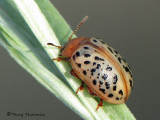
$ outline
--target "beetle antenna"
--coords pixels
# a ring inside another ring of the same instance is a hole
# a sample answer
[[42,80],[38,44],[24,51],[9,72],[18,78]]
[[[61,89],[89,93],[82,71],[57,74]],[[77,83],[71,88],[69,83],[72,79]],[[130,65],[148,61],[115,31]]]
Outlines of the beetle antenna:
[[88,17],[89,16],[85,16],[80,23],[79,23],[74,31],[69,38],[69,40],[71,40],[73,35],[76,34],[76,33],[80,27],[82,25],[87,21]]

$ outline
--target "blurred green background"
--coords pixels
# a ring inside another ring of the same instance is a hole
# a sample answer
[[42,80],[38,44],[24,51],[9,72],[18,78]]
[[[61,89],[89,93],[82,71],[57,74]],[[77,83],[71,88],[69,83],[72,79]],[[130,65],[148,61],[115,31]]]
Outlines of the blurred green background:
[[[160,97],[159,91],[160,85],[160,77],[159,79],[160,71],[160,49],[159,51],[160,45],[160,1],[156,0],[133,0],[135,1],[117,0],[112,1],[110,0],[83,0],[79,1],[73,0],[51,0],[55,6],[73,29],[75,29],[76,26],[86,14],[89,16],[88,21],[81,27],[77,34],[79,36],[97,37],[101,38],[108,44],[114,48],[121,53],[124,58],[126,58],[132,69],[134,77],[134,88],[132,93],[129,99],[126,104],[130,109],[137,119],[145,120],[158,119],[159,113],[160,103],[159,105]],[[61,119],[69,120],[73,119],[80,120],[81,118],[75,114],[68,108],[65,106],[56,98],[42,86],[29,74],[18,65],[8,54],[0,45],[0,119],[6,120],[13,119],[18,120],[25,119],[27,118],[15,117],[7,117],[7,112],[23,113],[27,112],[32,113],[43,113],[47,116],[43,117],[30,117],[29,120],[63,120]]]

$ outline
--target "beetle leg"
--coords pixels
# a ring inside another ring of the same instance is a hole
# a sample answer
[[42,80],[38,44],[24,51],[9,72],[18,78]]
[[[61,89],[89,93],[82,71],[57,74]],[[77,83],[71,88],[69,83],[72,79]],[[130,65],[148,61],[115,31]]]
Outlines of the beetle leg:
[[73,68],[70,72],[71,74],[72,75],[77,78],[80,79],[76,73],[75,72]]
[[[62,55],[60,55],[62,54],[58,55],[62,57],[53,58],[52,60],[57,60],[58,62],[61,61],[69,61],[69,58],[63,58]],[[60,46],[57,46],[52,43],[47,43],[47,45],[49,45],[62,49],[64,47]]]
[[94,96],[98,96],[97,95],[92,89],[87,86],[87,88],[90,94]]
[[96,112],[99,108],[100,107],[104,106],[103,105],[103,101],[104,100],[100,99],[100,103],[99,101],[97,108],[96,107]]
[[[92,89],[87,86],[87,88],[90,94],[94,96],[98,96],[97,95]],[[104,100],[100,99],[100,103],[99,101],[97,108],[96,107],[96,112],[99,108],[100,107],[104,106],[103,105],[103,101]]]
[[[84,83],[83,80],[79,88],[77,89],[76,94],[80,91],[78,90],[83,90]],[[70,72],[71,74],[72,75],[77,78],[80,79],[76,73],[75,72],[73,68]]]
[[79,88],[77,89],[76,94],[80,91],[78,90],[83,90],[84,84],[83,80]]
[[61,49],[63,47],[61,46],[57,46],[52,43],[47,43],[47,45],[52,45],[53,46]]
[[69,58],[66,58],[58,57],[56,58],[51,59],[53,60],[57,60],[58,62],[63,61],[69,61]]

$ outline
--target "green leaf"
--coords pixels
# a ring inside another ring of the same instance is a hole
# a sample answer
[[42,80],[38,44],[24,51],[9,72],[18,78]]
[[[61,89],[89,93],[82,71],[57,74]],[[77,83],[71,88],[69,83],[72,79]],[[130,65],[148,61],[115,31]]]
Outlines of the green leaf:
[[80,91],[76,96],[75,92],[82,82],[70,75],[71,67],[69,63],[65,62],[52,62],[51,59],[57,57],[59,53],[59,49],[47,45],[47,43],[50,42],[56,45],[63,45],[67,42],[69,37],[72,32],[69,26],[60,14],[56,9],[49,1],[45,0],[7,0],[5,1],[0,1],[0,37],[1,43],[4,47],[15,60],[25,69],[32,75],[36,78],[35,79],[52,93],[65,104],[69,107],[76,113],[80,115],[83,119],[87,119],[91,120],[93,119],[102,120],[102,119],[122,120],[126,119],[131,120],[135,120],[134,116],[129,110],[125,104],[118,105],[114,105],[104,102],[104,106],[97,111],[96,112],[96,108],[98,103],[96,99],[89,94],[86,88],[82,91]]

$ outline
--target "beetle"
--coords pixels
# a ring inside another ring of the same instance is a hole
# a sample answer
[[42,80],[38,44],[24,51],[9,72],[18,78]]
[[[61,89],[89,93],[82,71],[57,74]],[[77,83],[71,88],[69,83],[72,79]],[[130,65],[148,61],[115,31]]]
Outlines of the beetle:
[[87,20],[88,16],[86,16],[80,23],[70,37],[68,43],[63,46],[57,46],[51,43],[46,44],[51,45],[57,47],[61,49],[61,55],[63,55],[58,57],[59,58],[55,58],[52,60],[63,61],[68,61],[70,62],[73,69],[71,70],[71,74],[78,78],[82,80],[82,82],[81,86],[77,89],[76,93],[78,93],[78,91],[83,89],[84,82],[86,84],[89,92],[92,95],[100,97],[100,101],[96,109],[97,111],[100,106],[103,106],[103,100],[113,104],[120,104],[125,102],[128,98],[133,88],[133,80],[132,73],[128,64],[124,58],[114,49],[106,44],[102,39],[91,37],[93,38],[85,37],[80,37],[72,39],[72,37],[77,31],[82,24]]

